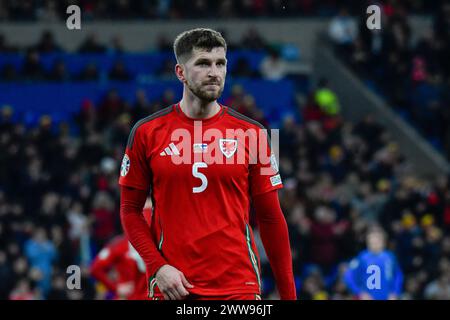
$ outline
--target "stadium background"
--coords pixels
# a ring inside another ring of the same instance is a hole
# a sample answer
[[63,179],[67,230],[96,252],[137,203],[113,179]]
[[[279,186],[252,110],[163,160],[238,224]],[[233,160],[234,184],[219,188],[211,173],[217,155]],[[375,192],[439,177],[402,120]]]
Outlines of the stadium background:
[[[285,187],[280,193],[280,199],[289,227],[298,295],[300,299],[353,299],[342,277],[350,259],[365,247],[365,234],[372,223],[380,223],[388,235],[388,246],[396,255],[405,277],[400,299],[450,299],[450,196],[448,179],[450,150],[450,63],[450,4],[445,1],[319,1],[303,0],[193,1],[191,5],[176,0],[134,1],[125,0],[109,1],[16,1],[0,0],[0,299],[108,299],[108,294],[89,274],[89,265],[102,246],[121,231],[118,208],[119,200],[117,181],[120,163],[128,133],[137,119],[179,100],[182,87],[173,74],[172,40],[177,33],[199,25],[221,30],[229,43],[227,80],[222,102],[270,127],[280,129],[280,168]],[[278,298],[267,260],[260,245],[264,298]],[[366,9],[371,3],[382,7],[382,30],[370,31],[365,27]],[[82,15],[82,30],[68,30],[65,25],[66,9],[69,4],[79,4]],[[73,264],[82,266],[82,290],[66,290],[66,267]]]

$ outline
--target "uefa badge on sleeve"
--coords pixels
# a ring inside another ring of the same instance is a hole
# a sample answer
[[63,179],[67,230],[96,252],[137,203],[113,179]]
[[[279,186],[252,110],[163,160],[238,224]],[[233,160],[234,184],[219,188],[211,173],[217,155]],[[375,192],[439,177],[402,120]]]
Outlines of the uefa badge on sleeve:
[[121,166],[121,175],[122,177],[126,176],[129,171],[130,165],[130,160],[127,154],[125,154],[123,158],[123,160]]

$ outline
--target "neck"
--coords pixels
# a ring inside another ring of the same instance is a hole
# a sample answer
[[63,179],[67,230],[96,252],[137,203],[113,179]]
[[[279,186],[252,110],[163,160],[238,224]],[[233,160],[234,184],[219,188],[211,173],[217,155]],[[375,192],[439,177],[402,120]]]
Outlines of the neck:
[[180,107],[183,113],[190,118],[197,119],[205,119],[210,118],[217,114],[220,110],[220,106],[215,99],[213,102],[204,101],[200,99],[190,92],[185,88],[182,99],[180,102]]

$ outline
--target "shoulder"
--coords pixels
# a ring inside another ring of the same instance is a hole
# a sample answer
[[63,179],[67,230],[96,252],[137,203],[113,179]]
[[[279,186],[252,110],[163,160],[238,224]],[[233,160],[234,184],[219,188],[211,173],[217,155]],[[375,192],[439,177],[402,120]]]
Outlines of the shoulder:
[[389,250],[386,250],[385,253],[386,256],[390,259],[394,261],[396,261],[396,256],[394,252]]
[[125,250],[128,248],[128,241],[125,235],[119,235],[117,236],[110,240],[110,242],[102,249],[103,253],[103,257],[107,252],[108,257],[110,255],[116,255]]
[[107,243],[105,247],[110,249],[121,245],[125,240],[126,242],[126,237],[123,235],[116,235]]
[[174,110],[174,105],[170,105],[172,106],[167,107],[156,112],[138,121],[133,127],[130,133],[127,144],[127,147],[131,149],[135,139],[137,133],[151,129],[152,125],[154,125],[155,121],[165,120],[164,119],[164,118],[170,115]]
[[262,124],[257,121],[246,116],[240,113],[234,109],[230,107],[225,107],[225,112],[229,118],[238,123],[242,126],[247,128],[262,129],[267,129]]
[[364,260],[368,259],[371,255],[371,254],[368,250],[364,250],[360,252],[359,257],[358,255],[359,260]]

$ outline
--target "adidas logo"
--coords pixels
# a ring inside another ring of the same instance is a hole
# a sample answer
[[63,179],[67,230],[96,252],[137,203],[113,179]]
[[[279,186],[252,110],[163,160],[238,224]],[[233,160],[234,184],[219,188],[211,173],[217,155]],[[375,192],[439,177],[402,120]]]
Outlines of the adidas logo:
[[180,155],[180,153],[178,149],[174,144],[175,143],[170,143],[169,146],[164,149],[165,150],[160,153],[160,156],[164,156],[169,155],[169,156],[174,155]]

